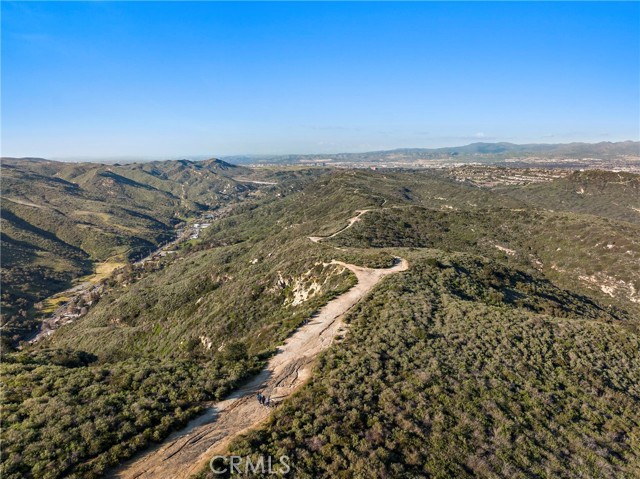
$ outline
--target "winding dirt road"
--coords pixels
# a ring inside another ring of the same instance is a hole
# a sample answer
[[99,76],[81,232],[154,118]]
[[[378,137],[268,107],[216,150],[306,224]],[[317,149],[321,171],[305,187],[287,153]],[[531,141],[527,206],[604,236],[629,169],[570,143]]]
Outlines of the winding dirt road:
[[356,210],[357,215],[349,219],[347,225],[334,233],[328,236],[311,236],[307,238],[315,243],[319,243],[321,240],[332,238],[352,227],[355,223],[359,221],[362,215],[373,210],[371,209],[365,209],[361,210]]
[[[289,396],[309,378],[315,358],[332,344],[333,340],[345,330],[343,319],[347,312],[371,291],[384,277],[408,269],[408,261],[396,257],[396,263],[391,268],[377,269],[361,267],[334,260],[330,263],[351,270],[357,276],[357,284],[344,293],[330,301],[323,307],[304,325],[285,341],[260,374],[222,401],[212,404],[203,415],[193,420],[183,429],[171,435],[161,444],[134,457],[112,472],[108,477],[124,479],[186,479],[200,471],[214,455],[224,453],[231,439],[265,422],[272,410],[259,404],[256,398],[258,392],[270,397],[272,402],[277,404]],[[349,220],[348,225],[329,237],[309,237],[311,241],[318,242],[322,239],[335,236],[353,225],[367,210],[359,210],[357,215]]]

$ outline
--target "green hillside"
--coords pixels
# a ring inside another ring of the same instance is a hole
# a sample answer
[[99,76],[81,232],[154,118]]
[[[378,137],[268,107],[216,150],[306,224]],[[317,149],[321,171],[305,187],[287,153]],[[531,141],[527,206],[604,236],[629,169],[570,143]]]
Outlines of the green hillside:
[[638,477],[640,455],[637,440],[640,429],[640,338],[619,321],[577,297],[570,299],[547,283],[531,278],[523,283],[521,274],[470,255],[414,255],[410,272],[390,279],[371,298],[350,315],[351,329],[346,340],[323,356],[309,385],[277,411],[267,426],[233,443],[230,454],[288,456],[293,467],[292,477],[308,478],[317,477],[597,477],[601,478]]
[[[621,212],[637,198],[627,189],[618,198],[630,197],[626,204],[608,206],[599,196],[581,196],[581,210],[570,204],[550,209],[516,190],[480,188],[454,179],[447,171],[294,170],[263,170],[260,178],[279,185],[234,196],[234,209],[176,252],[138,268],[129,267],[108,278],[108,290],[83,318],[59,329],[48,339],[22,352],[5,356],[2,477],[99,477],[135,452],[162,439],[203,409],[203,401],[219,399],[262,368],[277,346],[321,306],[354,285],[354,274],[328,263],[333,259],[374,267],[389,267],[397,255],[407,259],[411,268],[384,281],[349,314],[350,332],[321,356],[310,383],[280,407],[267,425],[232,444],[232,452],[288,454],[292,459],[294,477],[633,477],[637,475],[640,398],[640,311],[636,293],[640,288],[638,223],[621,217],[607,218],[608,211]],[[144,192],[180,197],[170,179],[162,191],[143,176],[193,174],[194,193],[199,175],[181,162],[132,166],[118,172],[118,188],[95,181],[96,173],[74,166],[64,176],[126,196],[145,185]],[[538,185],[538,198],[566,188],[560,179]],[[609,180],[604,171],[581,179],[590,188]],[[86,261],[82,250],[63,249],[70,261]],[[358,210],[366,210],[350,228],[342,230]],[[308,237],[327,236],[341,230],[335,237],[314,243]],[[41,240],[42,248],[63,247]]]
[[609,220],[594,216],[571,213],[501,208],[444,211],[415,206],[391,208],[367,213],[351,228],[330,241],[335,245],[363,248],[400,247],[427,248],[481,254],[513,265],[544,273],[547,278],[562,286],[597,298],[613,308],[623,306],[640,314],[640,298],[637,287],[640,283],[640,228],[635,224]]
[[139,165],[110,166],[84,163],[64,163],[41,160],[2,159],[2,284],[3,328],[5,338],[18,338],[35,326],[33,304],[54,293],[70,287],[73,279],[91,272],[93,263],[106,260],[122,262],[154,249],[158,244],[175,236],[175,227],[185,220],[205,211],[241,200],[255,193],[258,189],[255,184],[235,181],[234,176],[251,175],[253,171],[216,160],[209,160],[196,163],[185,161],[158,162]]
[[495,189],[511,197],[525,201],[532,205],[553,210],[560,210],[597,215],[608,219],[624,221],[640,224],[640,176],[628,173],[587,170],[575,172],[565,178],[559,179],[551,183],[535,184],[522,187],[503,187]]

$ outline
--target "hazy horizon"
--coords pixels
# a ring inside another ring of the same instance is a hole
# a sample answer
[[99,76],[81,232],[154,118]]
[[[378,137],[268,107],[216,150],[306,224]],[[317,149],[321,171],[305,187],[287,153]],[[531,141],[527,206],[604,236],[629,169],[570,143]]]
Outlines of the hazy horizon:
[[408,146],[377,150],[322,152],[307,151],[303,152],[289,152],[276,154],[260,153],[250,153],[228,154],[223,155],[209,154],[160,155],[156,156],[148,155],[140,155],[136,156],[130,155],[102,156],[89,155],[64,157],[52,157],[28,155],[15,156],[11,155],[1,155],[2,157],[21,158],[35,158],[65,162],[123,162],[127,163],[134,162],[168,161],[184,159],[195,161],[200,161],[208,159],[227,159],[240,157],[255,158],[268,158],[282,156],[302,156],[354,154],[374,152],[380,152],[400,150],[410,150],[451,149],[460,148],[476,144],[489,144],[508,143],[517,146],[530,145],[568,145],[574,143],[580,144],[617,143],[632,142],[639,143],[639,140],[628,140],[610,141],[604,140],[600,142],[537,143],[487,142],[474,142],[462,144],[453,144],[431,148]]

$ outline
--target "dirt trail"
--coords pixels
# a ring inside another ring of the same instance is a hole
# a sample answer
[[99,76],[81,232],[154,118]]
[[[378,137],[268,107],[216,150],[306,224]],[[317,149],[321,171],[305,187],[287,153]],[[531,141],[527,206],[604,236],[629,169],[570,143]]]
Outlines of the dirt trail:
[[[394,205],[396,206],[364,209],[360,210],[356,210],[357,215],[348,219],[348,224],[334,233],[330,235],[326,236],[311,236],[307,238],[316,244],[324,240],[332,238],[342,233],[346,230],[350,228],[357,222],[361,220],[362,215],[369,212],[374,211],[381,211],[397,209],[410,208],[414,207],[414,205]],[[382,205],[386,204],[388,200],[385,198]],[[343,248],[339,248],[335,247],[335,249],[344,250]]]
[[[290,395],[309,378],[314,360],[318,354],[327,349],[338,334],[344,329],[343,318],[348,311],[373,289],[376,284],[386,276],[409,269],[406,260],[398,258],[394,266],[386,269],[374,269],[361,267],[337,261],[331,262],[353,271],[358,280],[356,285],[321,308],[308,323],[299,328],[272,357],[267,366],[256,378],[233,393],[226,399],[212,405],[204,415],[193,420],[183,429],[168,437],[163,443],[123,464],[108,477],[121,478],[151,478],[174,479],[187,478],[201,470],[215,454],[223,453],[231,440],[238,435],[261,424],[268,418],[272,410],[257,403],[256,394],[260,391],[277,403]],[[351,224],[367,210],[361,212]]]
[[359,221],[362,215],[373,210],[371,209],[364,209],[362,210],[356,210],[357,215],[349,219],[347,225],[334,233],[328,236],[311,236],[307,238],[313,242],[318,243],[322,240],[332,238],[352,227],[355,223]]
[[246,179],[238,177],[239,178],[231,178],[235,181],[243,183],[249,183],[261,185],[275,185],[279,184],[277,182],[267,181],[262,181]]
[[[203,469],[213,455],[225,453],[231,439],[265,422],[273,410],[257,403],[256,393],[260,392],[277,404],[289,396],[309,378],[315,357],[329,347],[333,341],[344,329],[343,319],[347,312],[372,290],[383,277],[409,269],[408,261],[397,257],[392,268],[378,269],[366,268],[334,260],[330,263],[351,270],[357,277],[357,284],[346,292],[330,301],[315,314],[311,320],[297,330],[278,350],[261,373],[222,401],[212,404],[203,415],[193,420],[183,429],[170,435],[163,443],[134,457],[112,472],[108,477],[124,479],[186,479]],[[352,226],[370,209],[356,211],[357,215],[349,219],[347,226],[327,237],[309,237],[310,240],[317,243],[323,239],[334,237]]]

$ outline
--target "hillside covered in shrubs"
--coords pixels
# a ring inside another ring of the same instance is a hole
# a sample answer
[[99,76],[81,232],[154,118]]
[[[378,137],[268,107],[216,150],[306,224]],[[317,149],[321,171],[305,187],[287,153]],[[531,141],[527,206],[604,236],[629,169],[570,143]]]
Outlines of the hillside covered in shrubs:
[[[599,171],[579,179],[599,186],[571,202],[560,202],[553,208],[543,204],[544,191],[569,196],[566,177],[537,185],[525,194],[516,188],[482,188],[457,179],[447,171],[295,170],[263,172],[279,184],[235,201],[232,209],[192,241],[142,267],[127,267],[107,278],[105,292],[81,319],[62,327],[46,340],[3,357],[2,477],[99,478],[138,451],[158,443],[213,401],[220,399],[260,370],[283,341],[328,301],[352,287],[356,277],[330,263],[332,259],[370,267],[389,267],[397,255],[408,260],[410,270],[386,279],[348,314],[349,333],[320,357],[311,381],[276,410],[270,423],[233,442],[230,450],[243,454],[289,454],[295,477],[633,477],[639,474],[640,372],[639,324],[640,256],[638,221],[630,221],[629,204],[640,210],[637,193],[618,192],[617,179]],[[597,192],[628,198],[626,203],[604,201]],[[348,219],[366,209],[348,229]],[[308,239],[337,233],[316,243]]]

